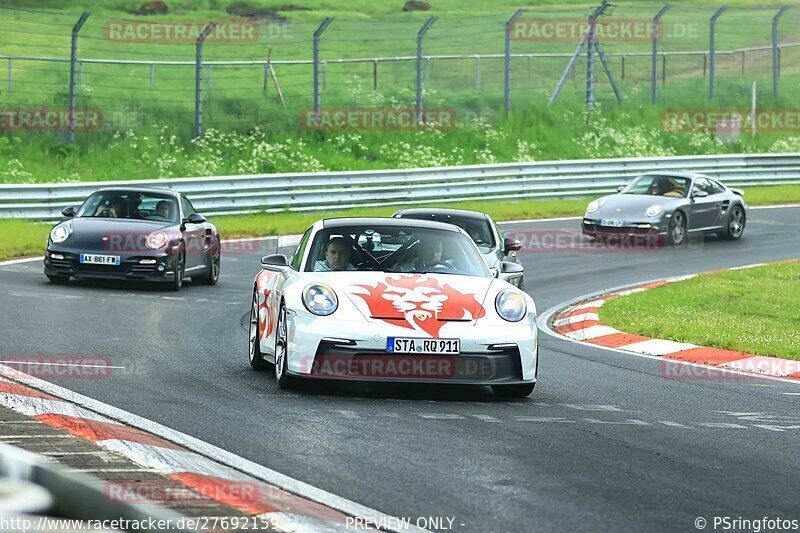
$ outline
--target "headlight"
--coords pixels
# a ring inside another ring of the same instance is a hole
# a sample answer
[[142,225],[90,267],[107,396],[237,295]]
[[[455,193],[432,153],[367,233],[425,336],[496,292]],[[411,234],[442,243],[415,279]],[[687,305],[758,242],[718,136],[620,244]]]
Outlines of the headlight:
[[303,302],[305,306],[311,313],[321,316],[326,316],[335,312],[338,307],[338,300],[334,291],[328,286],[321,284],[311,284],[304,289],[303,294]]
[[646,216],[650,217],[654,217],[657,216],[662,213],[663,209],[663,206],[659,204],[653,204],[647,208],[646,213],[645,211]]
[[145,242],[146,246],[154,250],[157,250],[163,247],[167,244],[168,238],[167,234],[163,231],[159,231],[161,230],[149,234]]
[[57,225],[53,228],[50,233],[50,240],[56,244],[64,242],[72,233],[72,225],[68,222]]
[[509,322],[518,322],[526,315],[526,305],[524,297],[518,291],[507,289],[498,293],[495,302],[496,309],[500,317]]
[[592,213],[596,211],[602,206],[603,202],[600,200],[595,200],[591,202],[587,205],[586,212],[588,213]]

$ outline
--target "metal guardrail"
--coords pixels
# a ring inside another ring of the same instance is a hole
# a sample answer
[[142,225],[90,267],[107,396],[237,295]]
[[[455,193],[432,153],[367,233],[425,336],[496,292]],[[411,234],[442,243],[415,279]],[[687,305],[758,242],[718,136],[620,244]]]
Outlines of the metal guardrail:
[[763,185],[800,184],[800,153],[787,154],[752,154],[554,161],[398,170],[275,174],[158,180],[136,180],[55,184],[0,185],[0,218],[15,218],[49,220],[60,218],[62,207],[79,204],[97,188],[112,186],[138,186],[168,188],[187,194],[198,210],[206,215],[217,215],[265,212],[327,210],[357,207],[437,203],[468,200],[507,200],[554,197],[576,198],[610,193],[633,177],[644,172],[675,171],[700,172],[719,179],[727,185],[741,187]]

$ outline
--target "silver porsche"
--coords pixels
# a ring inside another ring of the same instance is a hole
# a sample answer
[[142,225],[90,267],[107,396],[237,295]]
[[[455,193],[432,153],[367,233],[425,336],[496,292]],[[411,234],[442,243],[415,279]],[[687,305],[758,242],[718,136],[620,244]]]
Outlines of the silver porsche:
[[593,201],[587,206],[582,225],[583,234],[591,238],[600,238],[612,235],[651,235],[661,237],[668,243],[677,246],[684,244],[690,234],[705,234],[714,233],[723,238],[734,240],[741,238],[747,221],[748,207],[740,190],[729,188],[718,181],[702,174],[670,172],[643,174],[618,189],[618,193],[602,197]]

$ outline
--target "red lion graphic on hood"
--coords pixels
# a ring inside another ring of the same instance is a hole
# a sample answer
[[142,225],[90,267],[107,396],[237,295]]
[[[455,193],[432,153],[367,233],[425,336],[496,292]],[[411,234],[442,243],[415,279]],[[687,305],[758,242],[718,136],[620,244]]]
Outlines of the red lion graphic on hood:
[[485,316],[485,310],[475,298],[475,294],[464,294],[446,284],[440,284],[438,280],[426,275],[412,274],[389,276],[375,286],[363,285],[355,285],[361,289],[365,289],[368,293],[354,292],[353,295],[361,298],[368,305],[371,316],[399,326],[426,333],[432,337],[439,337],[439,331],[447,321],[460,320],[473,320]]

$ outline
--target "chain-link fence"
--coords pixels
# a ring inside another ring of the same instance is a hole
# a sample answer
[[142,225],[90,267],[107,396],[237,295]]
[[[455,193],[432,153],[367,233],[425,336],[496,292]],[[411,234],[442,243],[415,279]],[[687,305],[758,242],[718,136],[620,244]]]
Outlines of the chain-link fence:
[[1,129],[47,131],[68,140],[72,129],[79,135],[168,125],[187,135],[198,135],[205,126],[220,130],[335,127],[384,121],[409,128],[431,118],[420,110],[455,110],[457,115],[511,112],[532,105],[593,106],[639,104],[684,107],[709,105],[748,108],[754,99],[778,107],[796,91],[800,77],[800,8],[771,8],[672,6],[633,3],[562,9],[531,9],[486,15],[432,17],[421,12],[390,19],[321,18],[312,11],[237,13],[213,21],[163,17],[116,18],[0,7],[0,61],[5,62],[5,84],[0,76]]

